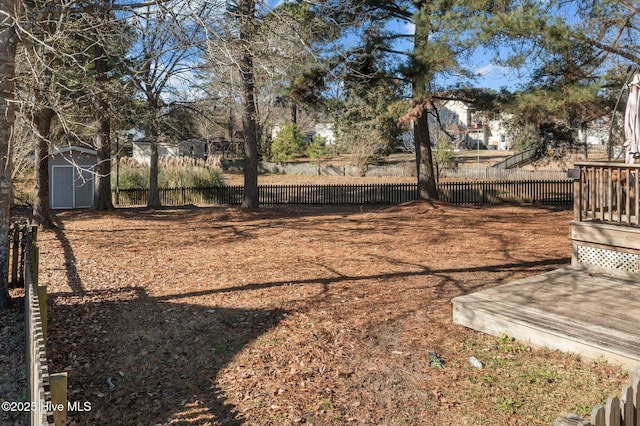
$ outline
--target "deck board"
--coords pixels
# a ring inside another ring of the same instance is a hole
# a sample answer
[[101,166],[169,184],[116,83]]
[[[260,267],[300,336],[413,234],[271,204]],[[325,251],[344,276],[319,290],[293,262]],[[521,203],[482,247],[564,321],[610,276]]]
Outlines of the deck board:
[[640,366],[640,282],[590,273],[584,270],[568,267],[452,299],[454,322],[493,335],[505,334],[537,347],[548,347],[578,354],[587,358],[603,358],[630,368]]

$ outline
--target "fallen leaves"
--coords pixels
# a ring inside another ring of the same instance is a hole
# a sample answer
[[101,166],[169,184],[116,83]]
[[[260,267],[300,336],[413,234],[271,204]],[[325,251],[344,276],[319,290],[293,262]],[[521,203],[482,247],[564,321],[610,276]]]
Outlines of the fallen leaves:
[[[438,204],[411,203],[388,208],[352,207],[263,209],[253,212],[224,208],[60,212],[65,241],[53,233],[41,233],[41,278],[49,285],[51,309],[50,340],[52,372],[69,368],[70,390],[76,400],[90,400],[93,412],[72,414],[78,424],[278,424],[466,424],[471,424],[468,406],[488,419],[484,424],[508,424],[510,417],[496,418],[495,408],[469,379],[474,372],[468,364],[469,352],[464,342],[487,346],[492,339],[451,324],[450,297],[532,274],[564,265],[570,253],[568,238],[555,230],[571,217],[571,212],[534,208],[494,207],[486,209],[462,208]],[[429,351],[435,350],[446,361],[444,369],[430,367]],[[537,267],[516,267],[533,259],[545,260]],[[544,357],[533,352],[526,352],[527,357]],[[65,265],[75,269],[76,275],[70,274]]]

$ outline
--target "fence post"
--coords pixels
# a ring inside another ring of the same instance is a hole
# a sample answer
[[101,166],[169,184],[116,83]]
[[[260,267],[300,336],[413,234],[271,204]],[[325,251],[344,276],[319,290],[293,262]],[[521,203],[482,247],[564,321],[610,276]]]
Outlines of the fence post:
[[573,183],[574,203],[574,221],[581,221],[582,217],[581,218],[582,204],[582,192],[581,188],[582,188],[580,179],[574,179]]
[[68,404],[67,397],[67,372],[50,374],[49,378],[51,398],[51,402],[54,410],[53,409],[54,426],[66,426]]

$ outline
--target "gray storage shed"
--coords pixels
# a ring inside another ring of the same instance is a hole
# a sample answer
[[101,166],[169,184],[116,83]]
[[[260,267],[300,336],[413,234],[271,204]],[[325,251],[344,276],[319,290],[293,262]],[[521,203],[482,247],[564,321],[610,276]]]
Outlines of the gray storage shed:
[[94,186],[94,171],[97,164],[97,151],[86,148],[75,146],[69,146],[51,151],[49,162],[49,175],[50,203],[52,209],[90,208],[93,204]]

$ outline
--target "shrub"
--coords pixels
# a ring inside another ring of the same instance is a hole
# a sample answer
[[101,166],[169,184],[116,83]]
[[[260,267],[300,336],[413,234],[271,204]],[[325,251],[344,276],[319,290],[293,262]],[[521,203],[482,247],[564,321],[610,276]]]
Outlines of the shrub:
[[539,130],[536,126],[532,125],[526,125],[515,134],[515,147],[516,151],[520,152],[532,148],[543,146],[544,142],[544,138],[540,135]]
[[306,155],[313,161],[317,163],[321,162],[325,158],[329,155],[329,151],[326,143],[326,139],[323,137],[317,135],[312,138],[311,143],[307,146],[306,151]]
[[436,177],[439,181],[440,172],[444,169],[449,167],[453,161],[454,155],[453,147],[454,149],[453,141],[446,135],[442,134],[437,138],[433,152],[433,159],[435,163],[436,169]]
[[271,146],[271,160],[277,162],[288,161],[294,158],[301,156],[305,145],[304,136],[295,123],[288,121],[286,121],[281,127]]

